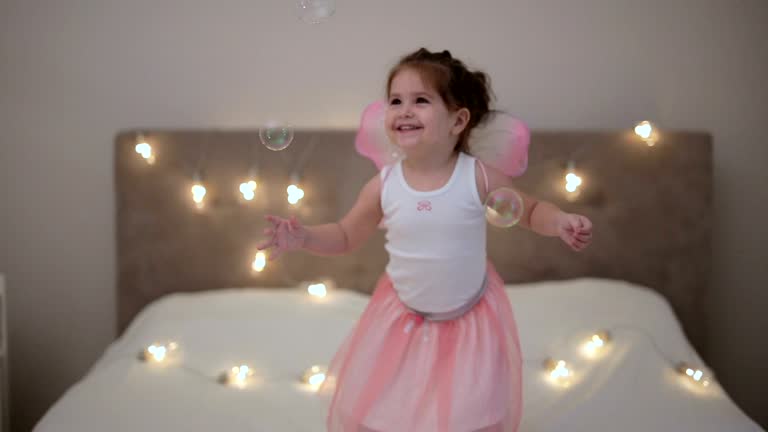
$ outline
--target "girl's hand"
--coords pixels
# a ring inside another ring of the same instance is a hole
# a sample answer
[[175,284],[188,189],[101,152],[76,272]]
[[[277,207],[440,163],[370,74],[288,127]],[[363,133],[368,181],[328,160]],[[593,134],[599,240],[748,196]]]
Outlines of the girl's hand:
[[558,236],[569,246],[575,251],[581,251],[589,245],[592,237],[592,222],[586,217],[581,215],[565,213],[561,213],[557,220],[557,228]]
[[264,218],[273,224],[273,226],[264,230],[265,238],[257,246],[258,250],[263,250],[273,248],[269,256],[270,261],[276,259],[285,252],[299,250],[303,248],[308,234],[306,229],[297,220],[294,215],[289,219],[268,215]]

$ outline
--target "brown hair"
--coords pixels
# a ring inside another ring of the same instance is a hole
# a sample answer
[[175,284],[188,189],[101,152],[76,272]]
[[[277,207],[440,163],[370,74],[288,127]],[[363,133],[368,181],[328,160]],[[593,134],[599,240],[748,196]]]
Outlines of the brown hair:
[[387,82],[387,95],[389,95],[391,84],[395,76],[402,70],[407,68],[412,69],[419,73],[424,81],[436,90],[448,108],[453,111],[465,108],[470,112],[470,118],[468,124],[459,137],[455,150],[468,152],[467,141],[471,130],[486,119],[490,111],[490,104],[492,93],[490,86],[490,78],[483,71],[470,71],[463,62],[455,58],[446,50],[439,52],[431,52],[424,48],[420,49],[401,58],[399,62],[390,71]]

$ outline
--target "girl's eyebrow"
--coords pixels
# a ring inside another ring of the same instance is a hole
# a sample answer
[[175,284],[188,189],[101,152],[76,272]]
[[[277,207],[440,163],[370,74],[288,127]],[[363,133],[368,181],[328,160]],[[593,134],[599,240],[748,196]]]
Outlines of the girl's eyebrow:
[[[416,96],[425,96],[432,97],[434,96],[430,93],[421,91],[420,92],[416,92],[410,93],[411,95]],[[400,97],[402,96],[398,93],[392,93],[391,92],[390,97]]]

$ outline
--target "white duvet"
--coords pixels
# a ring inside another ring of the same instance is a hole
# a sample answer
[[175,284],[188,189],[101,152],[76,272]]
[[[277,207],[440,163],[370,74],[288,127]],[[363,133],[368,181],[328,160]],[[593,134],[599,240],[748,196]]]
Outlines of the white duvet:
[[[326,365],[367,304],[368,296],[339,289],[321,302],[301,291],[252,288],[170,295],[149,305],[138,315],[120,339],[112,343],[90,371],[54,404],[36,426],[33,432],[136,431],[286,431],[307,432],[324,430],[324,404],[299,378],[311,364]],[[651,290],[621,282],[595,278],[510,286],[506,288],[517,318],[524,359],[524,415],[520,431],[600,431],[753,432],[762,430],[733,403],[716,382],[706,388],[675,372],[675,363],[682,361],[706,370],[688,342],[667,302]],[[166,366],[140,362],[136,355],[151,343],[177,341],[179,348]],[[241,389],[218,384],[216,377],[239,363],[251,366],[256,371],[248,387]],[[541,365],[547,357],[565,360],[573,375],[568,386],[552,381]],[[609,329],[612,339],[597,358],[586,358],[580,349],[592,332]]]

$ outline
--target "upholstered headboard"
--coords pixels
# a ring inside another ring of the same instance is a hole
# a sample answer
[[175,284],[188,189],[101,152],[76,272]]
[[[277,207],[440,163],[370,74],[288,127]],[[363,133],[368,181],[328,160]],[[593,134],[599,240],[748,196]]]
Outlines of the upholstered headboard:
[[[307,224],[335,221],[351,207],[361,186],[376,173],[374,165],[354,152],[354,131],[297,131],[292,145],[280,153],[261,146],[257,131],[182,130],[146,132],[156,160],[150,165],[135,151],[136,132],[122,132],[116,138],[115,159],[118,277],[118,328],[121,332],[142,307],[166,293],[255,286],[280,287],[329,276],[341,287],[370,292],[386,263],[383,232],[378,232],[360,251],[343,257],[319,257],[296,253],[269,264],[261,274],[252,270],[256,244],[266,223],[263,214],[296,214]],[[710,280],[712,205],[712,146],[708,133],[665,133],[654,147],[649,147],[630,132],[563,131],[559,132],[533,131],[529,170],[517,182],[520,188],[536,196],[590,217],[595,225],[593,245],[582,253],[572,252],[555,239],[544,238],[518,228],[508,229],[489,227],[489,254],[506,282],[514,283],[588,276],[621,279],[649,287],[666,297],[683,323],[684,329],[699,352],[705,352],[706,322],[705,308]],[[572,160],[583,178],[582,194],[571,202],[566,197],[563,178],[568,160]],[[293,171],[298,171],[305,196],[295,208],[286,201],[286,189]],[[255,161],[259,182],[252,202],[246,202],[238,190]],[[207,190],[202,210],[195,207],[190,191],[193,177],[198,171]]]

